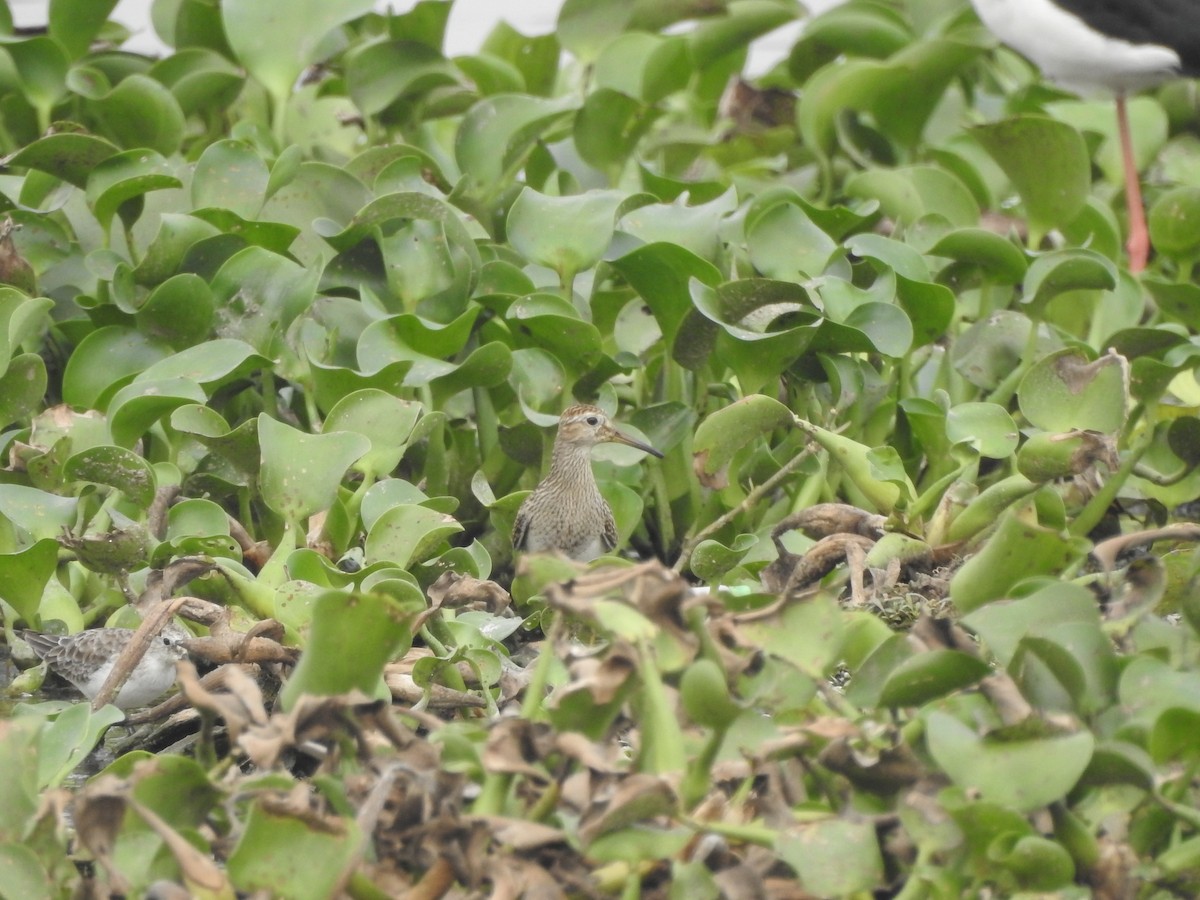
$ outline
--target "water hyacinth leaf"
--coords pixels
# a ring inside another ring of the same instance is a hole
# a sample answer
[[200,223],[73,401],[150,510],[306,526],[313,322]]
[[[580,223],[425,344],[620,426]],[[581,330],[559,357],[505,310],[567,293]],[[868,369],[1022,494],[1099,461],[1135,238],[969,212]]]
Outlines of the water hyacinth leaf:
[[1161,195],[1150,208],[1148,219],[1152,245],[1160,252],[1180,260],[1190,260],[1200,255],[1200,188],[1184,186],[1175,188]]
[[244,828],[228,860],[229,877],[243,889],[276,891],[302,900],[314,900],[335,894],[340,873],[357,858],[363,837],[353,821],[336,830],[318,828],[307,818],[256,802],[251,804]]
[[318,408],[327,412],[343,397],[358,390],[375,389],[394,395],[400,394],[405,383],[407,374],[414,364],[412,360],[402,360],[386,364],[373,371],[361,372],[354,368],[328,365],[309,359],[308,364],[314,380],[314,395]]
[[905,225],[910,225],[928,214],[936,214],[946,219],[954,227],[968,227],[978,221],[980,212],[978,205],[966,186],[948,171],[930,166],[913,166],[896,169],[876,169],[859,173],[846,182],[846,192],[852,197],[877,200],[884,213]]
[[139,325],[147,334],[166,341],[177,347],[186,347],[198,344],[208,336],[211,330],[215,314],[211,291],[204,279],[192,273],[182,273],[168,279],[154,289],[136,316]]
[[0,284],[0,364],[6,366],[9,361],[9,355],[18,348],[20,344],[33,335],[41,333],[46,328],[46,313],[53,308],[53,301],[45,297],[30,297],[13,287]]
[[425,220],[439,224],[445,232],[446,237],[466,255],[473,273],[470,284],[473,288],[482,264],[474,239],[463,220],[462,214],[442,199],[418,192],[401,192],[387,195],[371,201],[356,211],[344,229],[336,233],[322,231],[327,242],[337,250],[344,252],[375,232],[377,228],[387,226],[398,219]]
[[[332,590],[319,593],[312,605],[312,615],[308,641],[295,670],[284,686],[282,697],[285,708],[291,708],[302,695],[334,696],[357,690],[370,697],[381,696],[383,666],[396,655],[406,652],[412,641],[411,625],[413,618],[425,605],[419,591],[413,589],[412,594],[401,599],[381,593],[348,593]],[[349,655],[344,649],[349,646],[355,647],[355,652]]]
[[983,799],[1028,812],[1060,799],[1075,786],[1091,758],[1096,741],[1090,732],[1029,738],[981,737],[973,730],[946,713],[932,712],[927,721],[927,744],[934,759],[959,787],[978,792]]
[[836,601],[830,595],[821,593],[802,604],[790,605],[784,611],[781,618],[744,624],[745,633],[766,651],[787,661],[801,672],[815,678],[824,677],[830,667],[840,659],[845,623]]
[[1115,434],[1125,422],[1129,389],[1129,364],[1123,357],[1111,353],[1093,361],[1079,349],[1065,348],[1038,360],[1022,380],[1018,390],[1018,400],[1022,414],[1035,426],[1049,432],[1063,433],[1076,429],[1097,431],[1106,434]]
[[89,448],[70,457],[64,465],[64,474],[66,478],[77,481],[86,481],[115,488],[123,493],[127,499],[143,509],[148,508],[154,499],[156,488],[156,478],[153,468],[140,456],[122,447],[116,446],[101,446]]
[[65,402],[83,409],[93,408],[104,393],[113,385],[145,369],[170,355],[170,347],[164,343],[154,340],[134,329],[117,325],[110,325],[96,330],[83,339],[70,356],[63,377],[63,398]]
[[870,892],[884,882],[884,866],[875,829],[868,823],[828,818],[792,826],[776,838],[775,849],[782,860],[796,872],[805,891],[815,896],[846,896]]
[[248,0],[228,0],[221,5],[225,34],[238,61],[265,87],[276,103],[282,103],[306,66],[318,61],[316,50],[322,40],[336,27],[368,13],[374,8],[371,0],[352,0],[331,4],[316,0],[302,0],[285,8]]
[[342,398],[330,412],[323,425],[323,431],[346,431],[365,435],[371,442],[371,450],[354,464],[355,469],[373,477],[388,473],[398,464],[406,449],[408,437],[423,409],[419,402],[402,400],[380,390],[368,389],[355,392]]
[[568,96],[552,100],[513,94],[502,94],[483,99],[468,111],[455,136],[455,158],[462,170],[486,195],[496,190],[507,172],[518,167],[538,139],[551,129],[566,120],[574,111],[578,101]]
[[725,469],[736,452],[748,443],[779,428],[790,426],[795,418],[788,408],[773,398],[762,395],[753,395],[739,400],[705,418],[698,427],[693,441],[694,467],[702,481],[724,484],[728,478]]
[[347,469],[370,449],[370,442],[365,436],[344,432],[315,435],[306,434],[261,413],[257,420],[261,454],[260,484],[264,503],[290,523],[296,523],[310,515],[328,509],[334,501],[338,486]]
[[700,19],[695,29],[687,32],[686,37],[690,56],[697,68],[703,69],[729,54],[747,47],[752,40],[793,20],[796,16],[795,10],[772,2],[747,2],[728,4],[722,8],[722,14]]
[[99,164],[121,151],[116,145],[94,135],[67,133],[47,135],[25,146],[4,160],[7,165],[33,169],[51,175],[79,188],[87,187],[88,177]]
[[946,436],[952,444],[967,443],[982,456],[994,459],[1008,458],[1015,450],[1019,439],[1019,430],[1007,411],[998,404],[981,402],[955,404],[946,414]]
[[644,32],[628,32],[618,36],[604,48],[595,64],[594,76],[598,88],[611,90],[652,105],[667,96],[684,88],[693,69],[686,40],[678,35],[666,36]]
[[185,132],[185,117],[171,91],[159,82],[145,75],[133,74],[123,79],[104,96],[95,100],[94,107],[106,133],[118,145],[128,149],[145,148],[167,156],[177,152],[180,148]]
[[935,649],[924,653],[916,654],[901,662],[888,675],[878,699],[878,705],[888,707],[920,706],[930,701],[974,684],[991,673],[988,663],[974,656],[957,651],[942,649]]
[[581,158],[589,164],[603,170],[609,167],[618,167],[625,162],[658,116],[659,112],[620,92],[601,87],[587,96],[573,123],[573,139]]
[[746,239],[751,261],[756,269],[771,278],[801,282],[821,274],[838,247],[833,238],[818,227],[803,209],[792,203],[780,203],[756,216],[747,229]]
[[667,346],[674,347],[680,326],[693,308],[690,286],[693,279],[714,289],[722,280],[721,272],[711,263],[691,251],[672,243],[655,243],[638,248],[611,262],[652,310],[661,329]]
[[970,132],[1007,175],[1020,196],[1030,222],[1031,231],[1038,237],[1053,228],[1069,224],[1083,208],[1091,185],[1090,157],[1082,135],[1070,124],[1041,116],[1021,116],[976,127]]
[[45,587],[57,566],[59,543],[54,539],[43,539],[18,552],[0,554],[0,598],[15,610],[18,616],[28,625],[34,625]]
[[1008,510],[1002,517],[996,530],[978,553],[970,557],[951,579],[950,594],[957,608],[966,615],[989,602],[1006,596],[1016,584],[1027,578],[1060,573],[1072,561],[1084,552],[1082,543],[1064,537],[1060,532],[1023,521],[1020,515]]
[[689,564],[690,570],[705,583],[714,581],[739,564],[746,554],[757,542],[757,537],[752,534],[739,534],[730,547],[715,540],[705,540],[698,545],[693,552]]
[[434,379],[452,373],[458,366],[445,360],[463,350],[471,334],[471,328],[480,311],[477,307],[468,310],[454,320],[444,325],[428,321],[415,316],[403,315],[378,320],[365,328],[359,338],[356,350],[358,365],[364,372],[378,372],[386,366],[399,362],[409,363],[409,367],[405,376],[405,385],[418,386],[431,383]]
[[[967,329],[955,344],[952,354],[955,369],[968,381],[978,387],[990,390],[998,386],[1020,363],[1030,337],[1030,329],[1036,327],[1026,315],[1010,310],[998,310]],[[1039,355],[1049,353],[1061,347],[1061,340],[1042,329],[1036,337],[1036,351]]]
[[118,390],[111,399],[107,407],[110,431],[114,442],[120,446],[130,448],[160,419],[183,405],[206,402],[207,397],[203,389],[191,379],[175,377],[150,380],[136,380]]
[[797,111],[797,123],[806,144],[825,155],[831,153],[836,144],[838,122],[847,110],[870,111],[881,130],[906,148],[916,144],[950,80],[982,51],[982,46],[959,40],[941,39],[915,42],[900,50],[886,62],[853,58],[838,66],[827,66],[808,80]]
[[289,173],[285,183],[278,184],[277,173],[285,159],[282,154],[272,170],[267,189],[267,199],[257,217],[262,221],[290,226],[297,230],[297,238],[291,250],[292,254],[306,264],[314,266],[317,260],[327,257],[326,235],[338,232],[371,202],[371,192],[355,177],[344,169],[327,163],[311,161],[301,162]]
[[[697,311],[721,328],[723,333],[718,336],[717,350],[719,358],[737,373],[745,391],[758,390],[781,373],[807,350],[821,332],[812,325],[821,321],[803,289],[789,282],[760,279],[743,279],[724,284],[714,290],[701,282],[693,281],[690,286],[692,301]],[[800,324],[789,328],[772,330],[777,319]]]
[[291,322],[309,307],[313,300],[320,274],[317,270],[308,270],[286,258],[257,247],[246,247],[224,263],[211,282],[214,298],[222,314],[220,332],[222,336],[236,335],[266,357],[275,358],[279,351],[283,336]]
[[1113,262],[1095,251],[1084,249],[1056,251],[1039,256],[1031,264],[1025,278],[1023,302],[1031,306],[1035,315],[1045,308],[1046,304],[1063,293],[1080,290],[1113,290],[1118,286],[1117,271]]
[[241,91],[245,83],[245,76],[226,56],[204,48],[194,47],[181,49],[155,63],[147,74],[170,89],[185,116],[190,116],[204,109],[227,107]]
[[507,310],[506,317],[519,344],[541,347],[552,353],[567,370],[578,373],[586,372],[597,363],[602,351],[600,334],[595,325],[580,318],[573,304],[561,297],[546,293],[536,293],[515,301]]
[[135,149],[116,154],[95,166],[87,180],[86,193],[88,204],[103,228],[108,228],[114,215],[129,201],[138,199],[148,192],[182,187],[182,183],[175,174],[172,165],[158,153],[149,149]]
[[192,180],[191,193],[192,204],[197,210],[212,207],[226,209],[245,219],[253,219],[262,208],[270,175],[268,168],[262,158],[247,142],[228,139],[209,144],[197,161]]
[[30,105],[38,112],[42,131],[49,123],[49,116],[52,109],[66,94],[70,62],[61,44],[52,38],[43,36],[37,36],[27,39],[8,42],[3,45],[3,49],[10,58],[14,67],[18,87]]
[[108,19],[109,15],[117,4],[117,0],[57,0],[49,10],[47,28],[49,35],[60,44],[73,60],[84,55]]
[[618,230],[633,235],[648,244],[662,242],[686,248],[704,259],[716,260],[719,248],[719,224],[737,208],[736,192],[731,188],[709,202],[685,205],[683,196],[673,203],[646,204],[623,214],[618,223]]
[[897,273],[896,280],[897,292],[896,296],[900,306],[907,315],[913,334],[912,339],[917,346],[925,346],[940,340],[953,320],[956,308],[954,292],[941,284],[911,280]]
[[576,274],[590,268],[600,260],[612,237],[616,210],[624,197],[617,191],[592,191],[574,196],[554,197],[542,194],[527,187],[521,191],[508,214],[507,233],[510,243],[527,259],[552,269],[566,282]]
[[1002,666],[1008,667],[1021,639],[1030,634],[1041,634],[1046,630],[1063,623],[1076,623],[1099,629],[1100,617],[1094,596],[1086,587],[1064,582],[1051,584],[1018,599],[1002,600],[982,606],[962,618],[962,622],[985,642],[989,651]]
[[45,539],[57,540],[64,530],[68,530],[76,523],[78,500],[73,497],[60,497],[35,488],[14,484],[0,484],[0,514],[15,526],[29,534],[35,541]]
[[220,233],[216,227],[194,216],[171,213],[165,213],[160,216],[159,229],[133,272],[134,281],[138,284],[148,286],[156,285],[177,274],[189,250],[202,240],[216,236]]
[[1194,737],[1197,728],[1200,724],[1200,711],[1188,708],[1173,707],[1163,711],[1156,719],[1149,735],[1148,748],[1154,761],[1159,764],[1172,760],[1188,761],[1196,758],[1196,748]]
[[612,510],[618,533],[618,548],[627,543],[641,521],[644,508],[643,496],[632,488],[619,482],[609,481],[600,485],[601,493]]
[[210,390],[239,379],[248,377],[256,371],[271,368],[271,360],[258,354],[249,344],[234,338],[219,338],[175,353],[146,368],[135,380],[160,380],[178,378],[188,379]]
[[0,428],[16,422],[23,422],[37,410],[46,394],[48,378],[45,362],[40,355],[30,353],[19,355],[11,360],[0,377]]
[[451,516],[428,507],[409,504],[401,504],[390,508],[374,521],[368,532],[365,547],[368,562],[385,561],[404,568],[415,562],[422,562],[448,537],[463,530],[462,526]]
[[346,78],[348,94],[365,115],[378,115],[398,100],[426,93],[436,88],[460,84],[460,77],[455,65],[448,60],[434,46],[411,40],[391,40],[366,44],[351,52],[346,59]]
[[[44,897],[51,895],[51,882],[48,874],[37,853],[30,847],[16,843],[0,844],[0,890],[5,896],[36,897]],[[22,815],[23,809],[20,805],[12,807],[13,817],[22,823],[32,818],[32,815]],[[11,830],[6,823],[0,823],[7,831]],[[32,753],[29,758],[37,759],[37,753]],[[6,740],[13,740],[6,733]],[[36,724],[35,720],[29,724]]]
[[100,710],[93,711],[88,703],[74,703],[46,725],[39,736],[38,747],[38,780],[40,785],[46,787],[58,787],[95,748],[110,726],[124,719],[124,714],[110,703]]
[[963,267],[969,267],[979,270],[985,280],[998,284],[1019,284],[1025,276],[1029,263],[1023,251],[1006,237],[984,229],[967,227],[954,230],[938,240],[929,250],[930,255],[950,258]]

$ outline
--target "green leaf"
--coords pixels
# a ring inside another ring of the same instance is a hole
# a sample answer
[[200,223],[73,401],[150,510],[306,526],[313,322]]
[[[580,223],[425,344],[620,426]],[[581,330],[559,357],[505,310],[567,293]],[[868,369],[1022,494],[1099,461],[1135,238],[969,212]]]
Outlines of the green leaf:
[[1089,155],[1083,138],[1077,130],[1066,123],[1039,116],[1019,116],[995,123],[975,127],[971,133],[1004,171],[1021,197],[1034,235],[1041,236],[1053,228],[1068,225],[1082,210],[1091,185]]
[[529,260],[551,268],[567,283],[575,274],[590,268],[598,262],[611,240],[614,227],[614,215],[623,197],[617,191],[591,191],[575,196],[553,197],[541,194],[526,187],[521,191],[509,212],[507,223],[507,234],[512,245]]
[[257,215],[264,202],[270,173],[261,156],[246,142],[235,140],[221,140],[207,146],[196,164],[191,187],[192,205],[197,208],[213,207],[227,209],[245,219],[252,219]]
[[336,696],[356,689],[369,697],[379,696],[384,665],[397,655],[402,654],[411,646],[413,617],[425,607],[419,592],[414,589],[403,601],[378,593],[348,593],[330,590],[317,596],[313,605],[311,627],[308,642],[293,673],[285,685],[281,696],[285,708],[292,709],[303,695]]
[[962,613],[969,613],[988,602],[1003,597],[1022,580],[1040,575],[1057,574],[1082,553],[1082,545],[1053,530],[1023,521],[1021,517],[1010,510],[1004,513],[996,530],[979,551],[965,562],[951,580],[950,595],[956,606]]
[[1002,804],[1024,812],[1035,810],[1063,797],[1075,786],[1090,760],[1096,742],[1090,732],[1028,739],[1005,739],[998,736],[983,737],[948,714],[933,711],[927,719],[926,738],[930,753],[955,784],[965,790],[976,791],[985,800]]
[[48,25],[49,35],[57,41],[73,59],[81,57],[87,52],[119,0],[54,0],[49,4]]
[[774,849],[782,860],[797,873],[804,890],[816,896],[849,896],[865,892],[869,893],[883,883],[884,873],[883,861],[875,831],[869,823],[829,818],[792,826],[776,838]]
[[83,409],[94,408],[109,388],[170,355],[170,347],[131,328],[114,325],[95,330],[82,341],[71,355],[63,375],[63,397],[66,402]]
[[224,0],[221,9],[225,33],[236,58],[279,104],[288,96],[304,68],[320,60],[317,50],[328,34],[337,27],[370,12],[374,6],[372,0],[340,0],[336,4],[317,0],[300,0],[285,7],[251,0]]
[[145,459],[130,451],[118,446],[100,446],[87,449],[69,458],[63,468],[64,475],[69,479],[106,485],[121,491],[131,502],[146,510],[154,500],[156,487],[154,470]]
[[913,656],[902,662],[888,674],[878,701],[878,705],[888,707],[919,706],[932,700],[976,683],[992,672],[987,663],[974,656],[957,651],[942,649],[934,649]]
[[1030,423],[1048,432],[1061,433],[1075,429],[1092,430],[1107,434],[1115,434],[1125,422],[1129,377],[1128,362],[1122,357],[1111,353],[1093,361],[1079,349],[1066,348],[1041,358],[1023,378],[1018,389],[1018,401],[1022,412]]
[[717,480],[724,481],[724,472],[735,452],[748,443],[779,428],[791,425],[794,417],[790,410],[775,399],[762,395],[754,395],[740,400],[708,416],[699,426],[693,441],[693,450],[696,460],[697,471],[710,478],[716,476]]
[[140,215],[140,207],[126,206],[129,201],[141,199],[148,192],[181,187],[183,183],[175,176],[172,166],[155,150],[138,149],[116,154],[98,164],[87,179],[86,195],[90,207],[103,228],[108,229],[113,216],[121,211],[124,218],[129,215],[128,225]]
[[424,506],[401,504],[389,509],[373,522],[368,531],[365,549],[368,562],[383,561],[405,568],[414,562],[423,562],[448,537],[464,529],[452,516]]
[[315,435],[305,434],[264,414],[259,414],[258,423],[261,457],[260,485],[264,502],[291,523],[297,523],[314,513],[326,510],[333,504],[339,484],[347,469],[357,460],[370,450],[370,441],[362,435],[344,432]]

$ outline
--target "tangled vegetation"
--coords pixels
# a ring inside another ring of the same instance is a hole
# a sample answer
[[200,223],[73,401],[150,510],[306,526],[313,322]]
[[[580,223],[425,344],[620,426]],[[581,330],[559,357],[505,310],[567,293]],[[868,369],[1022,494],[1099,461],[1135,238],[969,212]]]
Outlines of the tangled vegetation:
[[[752,84],[740,79],[749,42],[802,14],[792,0],[566,0],[554,35],[529,38],[501,24],[475,55],[447,59],[442,49],[450,3],[425,0],[403,16],[375,13],[373,0],[156,0],[154,26],[174,52],[158,60],[123,51],[110,0],[51,0],[47,33],[17,36],[0,8],[0,322],[0,606],[19,699],[43,674],[16,631],[191,623],[180,694],[118,729],[115,707],[22,698],[0,723],[0,894],[5,896],[576,897],[1191,897],[1200,892],[1200,526],[1200,281],[1200,116],[1194,83],[1178,82],[1130,102],[1157,256],[1135,277],[1122,259],[1120,171],[1110,104],[1057,93],[987,35],[964,0],[854,0],[811,21],[782,64]],[[629,554],[584,567],[551,556],[512,557],[511,522],[546,461],[558,412],[575,402],[596,403],[666,456],[661,462],[614,444],[597,449],[594,466]],[[107,731],[100,771],[71,777]]]

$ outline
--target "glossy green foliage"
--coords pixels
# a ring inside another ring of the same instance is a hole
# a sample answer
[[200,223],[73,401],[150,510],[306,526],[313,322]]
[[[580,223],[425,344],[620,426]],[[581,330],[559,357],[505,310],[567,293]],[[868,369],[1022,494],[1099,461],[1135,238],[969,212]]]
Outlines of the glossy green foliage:
[[[761,892],[735,880],[759,865],[818,896],[1123,895],[1101,846],[1159,892],[1200,893],[1200,798],[1193,783],[1200,704],[1197,500],[1200,496],[1200,158],[1190,83],[1130,100],[1155,252],[1146,273],[1127,270],[1120,168],[1109,104],[1068,98],[987,37],[964,0],[853,0],[812,19],[769,74],[741,80],[750,42],[801,15],[790,0],[566,0],[552,34],[528,36],[502,23],[473,55],[446,56],[452,2],[423,0],[401,15],[361,0],[157,0],[153,27],[172,51],[160,60],[123,50],[111,0],[52,0],[46,34],[18,36],[0,9],[0,608],[21,691],[37,691],[43,673],[16,632],[136,624],[126,597],[152,595],[172,571],[188,572],[174,592],[211,602],[210,636],[250,632],[273,651],[260,687],[235,668],[215,694],[182,676],[206,724],[187,753],[126,753],[76,794],[75,826],[103,884],[83,885],[43,792],[60,786],[117,715],[80,704],[26,704],[0,721],[0,896],[146,892],[165,879],[196,895],[378,896],[421,890],[528,893],[577,884],[613,896]],[[509,535],[520,505],[549,462],[558,413],[574,403],[595,403],[664,459],[616,443],[596,447],[590,462],[619,534],[617,552],[589,573],[553,556],[514,557]]]

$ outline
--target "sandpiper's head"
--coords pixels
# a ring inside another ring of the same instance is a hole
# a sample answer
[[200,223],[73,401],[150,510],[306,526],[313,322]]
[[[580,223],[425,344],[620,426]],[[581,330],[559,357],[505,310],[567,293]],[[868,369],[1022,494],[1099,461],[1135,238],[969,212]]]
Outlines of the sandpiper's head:
[[590,448],[600,443],[611,442],[626,444],[661,458],[663,454],[652,447],[625,434],[613,426],[608,416],[603,410],[591,405],[575,405],[562,412],[558,428],[557,441],[569,445]]

